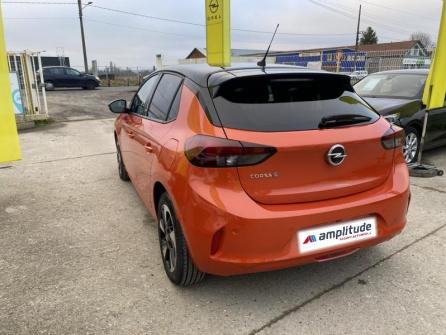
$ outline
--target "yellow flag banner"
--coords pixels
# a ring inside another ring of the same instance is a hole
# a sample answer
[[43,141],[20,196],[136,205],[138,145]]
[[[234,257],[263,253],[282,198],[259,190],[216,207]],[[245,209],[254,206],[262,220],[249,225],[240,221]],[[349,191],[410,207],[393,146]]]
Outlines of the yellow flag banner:
[[0,7],[0,163],[8,162],[18,160],[21,158],[20,148],[19,143],[15,119],[11,89],[9,78],[9,74],[4,36],[1,6]]
[[209,65],[225,67],[230,66],[231,60],[230,12],[230,0],[205,0],[206,10],[206,37],[207,61]]
[[439,108],[443,107],[445,102],[446,88],[446,2],[443,0],[442,18],[441,18],[439,35],[435,53],[426,84],[423,97],[423,102],[427,107],[428,110]]

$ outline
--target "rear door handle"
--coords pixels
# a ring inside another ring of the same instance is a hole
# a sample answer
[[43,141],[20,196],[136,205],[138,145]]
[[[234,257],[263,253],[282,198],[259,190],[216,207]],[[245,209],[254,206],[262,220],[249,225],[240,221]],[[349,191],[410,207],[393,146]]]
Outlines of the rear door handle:
[[148,143],[144,145],[144,147],[147,153],[152,153],[153,151],[153,149],[150,143]]

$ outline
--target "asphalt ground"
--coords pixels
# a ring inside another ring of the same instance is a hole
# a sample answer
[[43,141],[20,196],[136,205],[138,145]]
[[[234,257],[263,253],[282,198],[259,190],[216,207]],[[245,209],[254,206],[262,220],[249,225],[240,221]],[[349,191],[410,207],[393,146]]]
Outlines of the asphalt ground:
[[129,102],[139,87],[131,86],[129,87],[100,87],[94,90],[83,90],[82,88],[64,89],[57,89],[53,91],[47,91],[47,98],[50,117],[56,121],[71,121],[88,120],[108,118],[112,117],[108,108],[108,104],[112,101],[118,99],[125,99]]
[[[391,241],[338,260],[278,271],[231,277],[208,276],[203,283],[188,289],[174,287],[166,278],[160,258],[156,226],[130,183],[123,182],[118,178],[113,139],[113,122],[102,103],[120,97],[123,91],[103,90],[71,93],[63,90],[49,93],[50,106],[50,114],[69,117],[72,110],[78,119],[63,119],[48,126],[22,132],[20,138],[23,154],[23,161],[0,166],[0,334],[423,334],[446,334],[446,179],[411,179],[413,197],[406,230]],[[446,148],[426,153],[427,160],[446,170]],[[97,104],[91,94],[101,96]]]

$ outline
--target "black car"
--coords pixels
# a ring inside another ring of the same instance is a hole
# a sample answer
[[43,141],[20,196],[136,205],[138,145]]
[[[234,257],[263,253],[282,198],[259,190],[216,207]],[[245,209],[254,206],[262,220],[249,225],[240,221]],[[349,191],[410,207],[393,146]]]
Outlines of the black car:
[[[428,75],[428,70],[417,69],[415,70],[401,70],[380,72],[368,76],[359,82],[354,87],[356,92],[366,100],[369,104],[389,121],[403,128],[406,133],[406,143],[404,147],[404,156],[408,164],[416,162],[420,147],[420,143],[426,107],[422,102],[422,97],[426,80]],[[429,149],[440,146],[446,145],[446,105],[444,108],[432,110],[429,115],[424,149]]]
[[65,88],[78,87],[86,89],[92,90],[100,85],[100,80],[98,77],[88,74],[80,72],[74,69],[68,67],[56,66],[50,67],[43,67],[43,73],[46,90],[52,90],[55,88]]

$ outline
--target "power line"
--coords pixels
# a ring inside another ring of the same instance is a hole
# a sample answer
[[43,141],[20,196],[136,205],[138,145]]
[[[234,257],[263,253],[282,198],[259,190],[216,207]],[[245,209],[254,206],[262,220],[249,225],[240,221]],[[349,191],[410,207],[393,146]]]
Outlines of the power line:
[[425,16],[420,16],[419,14],[415,13],[405,10],[389,7],[384,5],[378,4],[368,1],[361,0],[357,0],[357,2],[360,2],[377,7],[404,14],[417,17],[418,18],[422,18],[430,20],[432,20],[433,19]]
[[140,17],[156,20],[165,21],[165,22],[178,23],[188,25],[204,27],[205,25],[203,24],[180,20],[153,16],[137,13],[122,10],[105,7],[100,6],[92,4],[90,7],[112,12],[123,14]]
[[24,4],[43,5],[77,5],[77,3],[71,2],[58,2],[40,1],[35,2],[33,1],[1,1],[1,3],[6,4]]
[[[401,29],[398,27],[393,26],[383,23],[377,21],[369,18],[363,18],[363,21],[366,22],[379,26],[384,27],[389,30],[397,33],[402,35],[409,34],[410,34],[410,32],[406,30]],[[330,6],[324,3],[321,3],[317,1],[313,0],[307,0],[312,3],[314,3],[313,4],[324,8],[328,10],[339,14],[344,16],[345,17],[356,20],[356,17],[351,15],[348,13],[338,9]]]
[[163,34],[168,35],[184,37],[194,37],[196,36],[187,35],[161,31],[157,30],[148,29],[140,27],[124,25],[117,24],[98,20],[88,18],[84,18],[84,20],[90,22],[103,24],[113,26],[131,29],[143,31],[147,31],[147,32]]
[[[141,27],[132,26],[117,24],[109,22],[97,20],[96,19],[84,18],[85,21],[87,21],[109,25],[137,30],[146,31],[154,33],[186,37],[191,37],[192,35],[179,34],[157,30],[154,30]],[[326,33],[328,34],[320,33],[284,33],[282,34],[287,35],[299,37],[303,37],[307,36],[312,37],[345,36],[353,36],[353,33]],[[78,19],[75,17],[5,17],[4,20],[47,20],[70,19]],[[240,32],[255,33],[269,33],[271,32],[244,29]]]
[[356,20],[356,18],[355,16],[348,13],[335,8],[330,6],[323,3],[320,3],[316,1],[312,0],[308,0],[309,2],[314,4],[315,5],[322,7],[328,10],[336,13],[348,18]]
[[[383,8],[400,13],[405,13],[409,15],[416,15],[408,12],[401,11],[398,9],[388,7],[381,5],[375,4],[368,1],[360,0],[351,0],[359,3],[363,3],[374,6]],[[330,3],[330,5],[333,5],[337,7],[335,8],[342,8],[347,11],[355,11],[352,8],[338,3]],[[390,26],[384,23],[376,22],[378,21],[374,20],[374,23],[380,25],[386,25],[387,27],[391,27]],[[432,22],[432,18],[425,17],[417,15],[417,17],[428,19]],[[393,26],[394,28],[392,29],[397,29],[401,27],[395,28],[397,26]],[[408,31],[405,31],[404,34],[408,34]],[[424,24],[420,22],[419,21],[418,24],[423,24],[424,27]],[[404,33],[400,32],[398,32],[402,34]],[[365,20],[367,21],[367,17]]]
[[[92,4],[88,7],[91,7],[102,10],[126,15],[167,22],[194,26],[199,27],[205,27],[205,24],[200,23],[168,18],[142,14],[123,10],[105,7]],[[353,33],[302,33],[282,32],[278,32],[277,35],[288,36],[308,37],[327,36],[353,36]],[[345,11],[335,8],[323,3],[313,0],[308,0],[309,2],[350,19],[356,20],[356,17]],[[15,4],[27,4],[50,5],[56,5],[58,4],[69,5],[77,4],[73,2],[66,2],[30,1],[2,1],[2,3]],[[405,34],[409,34],[409,32],[368,18],[364,18],[363,21],[380,26],[385,27],[389,30],[402,35]],[[233,31],[248,33],[265,34],[271,34],[271,31],[267,31],[248,29],[236,28],[232,28]]]
[[[140,17],[151,19],[164,21],[173,23],[177,23],[195,26],[203,27],[207,26],[204,24],[174,19],[164,18],[156,16],[153,16],[137,13],[116,9],[94,5],[91,5],[91,7],[113,12]],[[334,36],[342,36],[351,35],[351,33],[335,33],[325,34],[303,33],[279,32],[278,31],[277,35],[301,36],[316,36],[321,35],[325,36],[329,35]],[[238,31],[243,32],[265,34],[271,34],[271,31],[263,31],[257,30],[236,28],[232,28],[233,31]]]
[[62,20],[69,19],[79,19],[76,17],[5,17],[2,19],[7,20],[59,20],[64,19]]
[[[181,20],[148,15],[122,10],[100,6],[92,4],[88,6],[90,7],[102,10],[107,11],[149,19],[181,24],[201,27],[205,27],[205,24]],[[351,36],[351,33],[302,33],[282,32],[278,32],[277,35],[292,36]],[[76,3],[60,2],[46,2],[38,1],[40,2],[22,1],[3,1],[3,3],[7,3],[12,4],[12,3],[33,4],[74,4]],[[263,34],[271,34],[271,31],[265,31],[248,29],[236,28],[232,28],[233,31],[237,31],[241,32]]]

